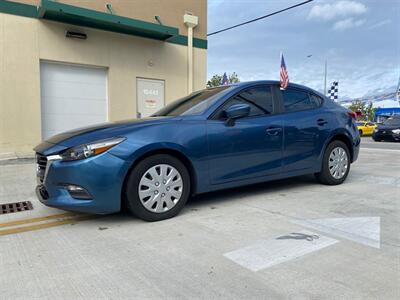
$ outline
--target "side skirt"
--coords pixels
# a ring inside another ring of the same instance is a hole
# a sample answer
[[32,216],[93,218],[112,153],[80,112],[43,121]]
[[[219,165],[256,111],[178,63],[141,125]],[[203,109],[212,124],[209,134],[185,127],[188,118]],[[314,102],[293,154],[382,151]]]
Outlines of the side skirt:
[[313,174],[321,171],[317,169],[302,169],[304,170],[299,170],[288,172],[283,173],[279,173],[272,175],[254,178],[238,181],[233,181],[221,184],[213,185],[209,185],[208,188],[197,192],[196,194],[200,194],[214,191],[232,188],[244,186],[249,185],[283,179],[305,175]]

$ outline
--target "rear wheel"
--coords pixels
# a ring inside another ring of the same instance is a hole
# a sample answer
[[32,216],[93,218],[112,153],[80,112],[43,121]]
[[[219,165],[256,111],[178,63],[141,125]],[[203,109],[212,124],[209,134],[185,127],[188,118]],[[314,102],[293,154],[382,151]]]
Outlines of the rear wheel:
[[332,141],[328,146],[325,151],[323,158],[322,164],[322,168],[320,173],[315,174],[318,181],[324,184],[330,185],[334,185],[341,184],[347,178],[350,168],[350,157],[348,148],[344,142],[338,141]]
[[361,137],[363,134],[363,132],[360,128],[359,133]]
[[147,158],[142,161],[132,170],[127,181],[126,188],[126,192],[127,206],[131,213],[140,218],[147,221],[157,221],[173,217],[179,213],[184,206],[190,194],[190,176],[184,164],[173,156],[163,154],[159,154]]

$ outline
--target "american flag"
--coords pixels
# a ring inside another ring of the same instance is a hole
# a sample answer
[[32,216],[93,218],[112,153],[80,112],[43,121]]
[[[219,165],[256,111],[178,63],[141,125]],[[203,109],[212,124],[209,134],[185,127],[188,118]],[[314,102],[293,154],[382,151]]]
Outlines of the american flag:
[[229,82],[226,72],[223,74],[222,83],[222,85],[228,85],[229,83]]
[[289,83],[289,79],[288,74],[285,63],[283,54],[281,52],[281,60],[280,77],[280,89],[282,90],[286,89]]

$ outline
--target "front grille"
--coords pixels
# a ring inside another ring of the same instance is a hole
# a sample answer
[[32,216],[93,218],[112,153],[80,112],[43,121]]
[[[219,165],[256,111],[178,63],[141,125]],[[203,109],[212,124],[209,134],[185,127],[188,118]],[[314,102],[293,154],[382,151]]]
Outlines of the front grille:
[[47,164],[47,157],[38,153],[36,153],[37,171],[37,176],[41,183],[43,183],[44,178]]

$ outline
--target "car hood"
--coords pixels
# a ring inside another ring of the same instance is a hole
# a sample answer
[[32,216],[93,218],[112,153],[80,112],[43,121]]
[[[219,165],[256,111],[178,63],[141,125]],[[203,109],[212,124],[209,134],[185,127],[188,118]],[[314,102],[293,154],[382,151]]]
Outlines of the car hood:
[[111,138],[117,136],[121,136],[139,128],[146,126],[150,126],[178,119],[177,117],[153,117],[149,118],[126,120],[114,122],[109,122],[86,127],[80,128],[65,132],[59,134],[51,137],[35,147],[33,151],[48,155],[59,152],[65,149],[102,139]]

